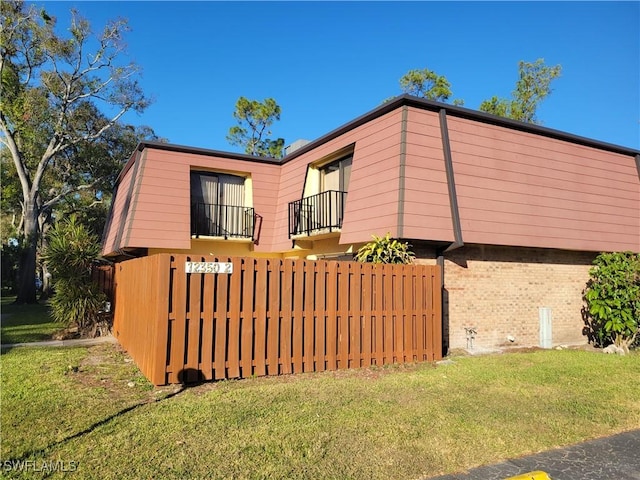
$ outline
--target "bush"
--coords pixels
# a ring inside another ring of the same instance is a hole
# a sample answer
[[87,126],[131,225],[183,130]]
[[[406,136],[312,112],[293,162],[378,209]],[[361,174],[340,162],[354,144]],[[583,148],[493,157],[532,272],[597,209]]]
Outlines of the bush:
[[640,254],[629,252],[620,252],[616,253],[601,253],[593,262],[595,266],[590,269],[590,279],[586,288],[584,298],[587,303],[590,327],[598,342],[602,346],[612,343],[627,352],[637,337],[640,326]]
[[91,330],[94,334],[106,297],[91,280],[91,272],[92,264],[99,255],[99,244],[97,238],[89,233],[83,224],[78,223],[75,216],[71,216],[68,220],[59,221],[48,233],[48,245],[43,258],[53,275],[55,291],[50,303],[53,318],[58,322],[71,326],[77,326],[80,332],[85,334]]
[[407,264],[411,264],[415,258],[415,254],[409,250],[410,245],[405,242],[401,242],[395,239],[391,239],[389,233],[384,237],[372,236],[374,240],[368,243],[359,249],[355,257],[357,261],[365,263]]

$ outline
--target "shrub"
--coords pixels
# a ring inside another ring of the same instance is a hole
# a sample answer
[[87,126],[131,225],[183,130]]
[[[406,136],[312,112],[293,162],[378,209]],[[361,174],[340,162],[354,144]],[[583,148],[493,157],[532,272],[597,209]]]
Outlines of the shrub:
[[355,257],[357,261],[365,263],[411,264],[415,258],[415,254],[409,250],[410,245],[406,242],[402,242],[396,239],[391,239],[389,232],[385,237],[371,236],[374,240],[366,244],[358,250]]
[[91,280],[91,270],[92,264],[99,254],[99,244],[97,238],[90,234],[83,224],[78,223],[74,215],[67,220],[58,221],[48,234],[48,245],[43,258],[53,275],[55,291],[50,303],[53,318],[58,322],[71,326],[77,326],[81,333],[85,333],[93,328],[98,322],[100,312],[107,298]]
[[591,329],[601,345],[613,343],[627,352],[634,342],[640,328],[640,254],[629,252],[620,252],[616,253],[601,253],[594,261],[594,266],[590,270],[590,278],[584,295],[587,305]]

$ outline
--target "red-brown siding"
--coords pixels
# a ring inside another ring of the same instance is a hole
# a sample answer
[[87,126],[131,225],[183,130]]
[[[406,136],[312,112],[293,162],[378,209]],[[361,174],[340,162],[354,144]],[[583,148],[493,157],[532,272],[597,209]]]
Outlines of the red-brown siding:
[[[283,165],[278,200],[277,220],[275,224],[276,230],[286,232],[288,227],[288,203],[298,199],[302,196],[305,177],[308,165],[355,143],[345,215],[340,240],[341,244],[348,244],[368,241],[373,233],[384,234],[389,231],[394,236],[397,232],[398,191],[399,185],[398,168],[399,164],[401,111],[396,110],[355,128],[304,154]],[[281,243],[274,243],[275,251],[287,251],[291,246],[291,242],[287,237],[277,236]]]
[[[255,248],[256,251],[270,251],[274,233],[273,222],[275,215],[275,200],[278,191],[279,177],[279,166],[186,153],[147,148],[142,156],[138,176],[140,180],[134,189],[120,248],[154,248],[189,249],[191,245],[190,222],[190,179],[189,174],[191,170],[230,171],[250,175],[252,179],[253,206],[256,212],[263,217],[259,241]],[[114,205],[114,214],[104,247],[103,253],[107,254],[114,251],[116,246],[110,241],[123,218],[121,213],[116,214],[115,207],[120,205],[122,192],[125,188],[126,175],[122,181]]]
[[405,181],[403,227],[403,237],[415,239],[425,239],[452,242],[454,238],[441,134],[438,113],[409,107],[407,121]]
[[465,243],[525,246],[593,251],[604,250],[640,250],[640,186],[633,158],[568,142],[464,119],[450,117],[448,123],[462,231]]
[[[442,242],[454,241],[452,209],[438,108],[409,99],[368,115],[328,135],[309,150],[296,153],[280,165],[229,154],[148,145],[136,153],[121,178],[114,200],[110,222],[105,234],[103,254],[112,254],[122,248],[147,248],[185,250],[191,248],[189,171],[194,169],[242,173],[251,177],[253,208],[261,218],[260,236],[252,248],[256,253],[277,254],[292,252],[292,243],[288,236],[288,204],[302,197],[308,165],[329,159],[338,152],[353,148],[352,170],[339,243],[345,246],[367,242],[372,234]],[[640,250],[640,184],[632,150],[599,146],[597,142],[583,141],[559,133],[523,130],[522,126],[475,116],[459,109],[447,107],[447,125],[463,243],[595,251]]]
[[110,215],[103,239],[102,253],[104,254],[116,251],[120,246],[117,242],[117,233],[119,228],[126,218],[126,213],[125,208],[127,193],[133,174],[131,168],[123,177],[120,182],[118,188],[113,197]]

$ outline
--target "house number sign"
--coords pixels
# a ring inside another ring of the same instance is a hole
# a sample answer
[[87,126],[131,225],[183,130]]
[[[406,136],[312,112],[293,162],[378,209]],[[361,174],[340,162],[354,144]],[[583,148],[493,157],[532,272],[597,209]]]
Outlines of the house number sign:
[[230,262],[191,262],[187,261],[185,264],[185,273],[200,273],[229,274],[233,273],[233,264]]

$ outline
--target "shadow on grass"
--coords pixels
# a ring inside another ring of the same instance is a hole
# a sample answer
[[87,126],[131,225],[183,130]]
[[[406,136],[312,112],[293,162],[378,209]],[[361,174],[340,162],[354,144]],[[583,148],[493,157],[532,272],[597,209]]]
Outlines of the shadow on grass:
[[0,328],[1,342],[3,344],[26,343],[51,340],[53,335],[64,328],[63,324],[57,322],[51,317],[49,305],[45,303],[26,305],[5,304],[3,298]]
[[[19,457],[3,460],[4,463],[12,465],[19,464],[33,457],[44,457],[49,450],[66,444],[71,441],[89,434],[98,428],[109,423],[113,420],[146,405],[154,404],[166,401],[180,394],[188,389],[204,383],[199,380],[194,381],[193,378],[200,378],[202,372],[192,369],[185,369],[178,374],[181,383],[176,384],[176,389],[172,392],[161,398],[141,402],[125,408],[103,419],[96,422],[85,429],[56,442],[51,443],[44,448],[28,451]],[[45,473],[42,478],[47,478],[56,472],[52,470],[49,474]]]

